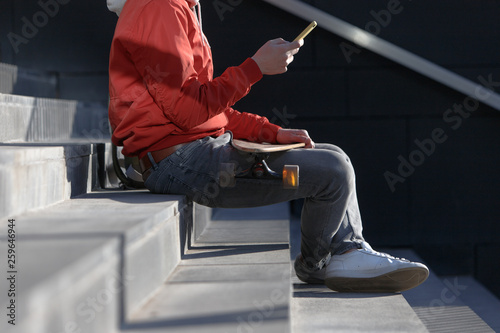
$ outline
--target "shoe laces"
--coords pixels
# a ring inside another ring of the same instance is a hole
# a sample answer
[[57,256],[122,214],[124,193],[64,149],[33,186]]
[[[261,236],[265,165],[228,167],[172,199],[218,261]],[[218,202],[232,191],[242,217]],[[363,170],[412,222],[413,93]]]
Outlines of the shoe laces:
[[394,260],[406,261],[409,262],[409,260],[408,259],[396,257],[391,255],[387,253],[375,251],[368,243],[364,242],[362,245],[363,250],[364,250],[378,256]]

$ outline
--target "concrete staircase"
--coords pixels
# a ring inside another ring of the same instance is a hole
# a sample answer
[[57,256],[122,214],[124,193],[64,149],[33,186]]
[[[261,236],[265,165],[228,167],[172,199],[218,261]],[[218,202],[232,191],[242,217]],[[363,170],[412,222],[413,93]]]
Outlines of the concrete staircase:
[[[424,284],[414,289],[397,294],[351,294],[333,293],[323,286],[309,286],[300,282],[296,277],[292,277],[293,293],[291,304],[291,312],[292,332],[420,332],[500,332],[500,320],[497,315],[500,311],[500,301],[473,278],[467,276],[437,277],[430,266],[431,274]],[[299,221],[291,221],[291,254],[299,254],[300,238]],[[398,257],[423,262],[421,258],[410,249],[377,249]]]
[[[300,233],[298,220],[290,217],[288,204],[283,204],[253,209],[210,209],[192,204],[181,196],[151,194],[143,190],[125,191],[120,189],[110,167],[109,144],[105,107],[95,103],[56,100],[36,95],[42,88],[33,88],[31,96],[13,95],[18,69],[9,65],[0,65],[0,186],[0,271],[5,275],[0,281],[1,332],[59,333],[74,332],[110,333],[117,332],[398,332],[491,332],[500,329],[498,300],[470,277],[438,277],[434,275],[420,288],[400,294],[341,294],[332,292],[323,286],[309,286],[299,282],[293,272],[293,260],[298,251]],[[35,73],[31,82],[34,87],[51,79]],[[393,254],[411,258],[416,255],[408,250],[391,250]],[[15,261],[8,262],[8,254],[15,254]]]
[[[134,332],[287,332],[290,328],[289,304],[290,298],[290,268],[288,238],[288,223],[287,204],[282,204],[261,209],[225,210],[216,210],[213,217],[199,237],[185,253],[180,264],[154,297],[141,309],[132,316],[126,327]],[[250,216],[251,220],[242,220],[242,216]]]

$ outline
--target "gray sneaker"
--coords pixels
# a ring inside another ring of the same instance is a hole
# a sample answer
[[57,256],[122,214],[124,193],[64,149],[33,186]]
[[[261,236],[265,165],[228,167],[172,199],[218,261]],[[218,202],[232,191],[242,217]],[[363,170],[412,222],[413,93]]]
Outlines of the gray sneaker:
[[387,254],[378,252],[373,250],[368,243],[364,242],[361,249],[340,255],[333,255],[326,269],[324,281],[327,287],[335,291],[346,292],[379,292],[383,293],[392,292],[401,292],[416,287],[425,281],[429,275],[429,271],[427,267],[420,263],[410,261],[403,258],[397,258]]

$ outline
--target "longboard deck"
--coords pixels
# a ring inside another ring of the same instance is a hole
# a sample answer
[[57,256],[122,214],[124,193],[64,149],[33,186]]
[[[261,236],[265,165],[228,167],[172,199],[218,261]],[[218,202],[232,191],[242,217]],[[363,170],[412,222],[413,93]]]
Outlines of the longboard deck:
[[301,148],[305,146],[305,143],[283,144],[278,144],[260,143],[245,141],[246,140],[232,139],[232,146],[237,149],[241,151],[252,153],[268,153],[284,151],[296,148]]

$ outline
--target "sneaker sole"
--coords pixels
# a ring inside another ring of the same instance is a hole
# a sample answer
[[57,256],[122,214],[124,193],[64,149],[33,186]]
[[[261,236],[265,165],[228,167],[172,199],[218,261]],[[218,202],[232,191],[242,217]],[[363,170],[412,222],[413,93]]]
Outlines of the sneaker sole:
[[300,280],[305,283],[312,284],[323,284],[326,282],[322,279],[309,277],[308,278],[299,276],[300,275],[296,274],[299,280]]
[[325,284],[329,289],[340,292],[362,292],[385,293],[392,293],[399,292],[411,289],[419,285],[425,281],[429,275],[428,269],[417,267],[415,268],[404,268],[374,277],[368,278],[329,277],[325,279]]

